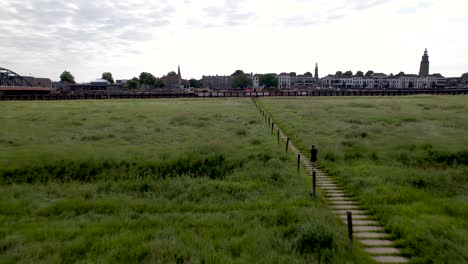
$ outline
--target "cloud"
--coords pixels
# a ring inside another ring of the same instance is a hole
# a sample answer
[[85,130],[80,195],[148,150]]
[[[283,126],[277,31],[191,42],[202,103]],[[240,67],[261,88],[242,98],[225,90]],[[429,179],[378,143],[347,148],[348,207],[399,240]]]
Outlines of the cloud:
[[118,2],[104,0],[100,1],[74,0],[69,1],[53,0],[2,0],[0,6],[0,46],[12,57],[27,59],[28,58],[41,58],[46,61],[67,57],[71,58],[76,61],[81,61],[112,49],[125,47],[131,43],[148,41],[155,38],[154,31],[159,28],[167,26],[170,22],[169,18],[175,11],[173,4],[164,1],[157,3],[146,1]]
[[203,12],[203,21],[196,19],[189,19],[186,23],[190,26],[200,27],[204,28],[225,27],[245,25],[250,23],[256,18],[256,13],[251,11],[246,11],[242,6],[246,2],[242,0],[226,0],[220,5],[214,5],[206,6],[202,8]]
[[414,13],[419,10],[422,9],[430,7],[434,4],[430,2],[421,2],[417,4],[416,5],[404,7],[399,10],[398,13],[403,14],[409,14]]
[[291,26],[300,27],[305,27],[323,23],[324,24],[328,24],[340,20],[353,13],[367,10],[375,7],[379,5],[386,4],[391,2],[394,0],[349,0],[337,1],[330,3],[329,1],[317,2],[312,2],[305,0],[297,0],[299,5],[298,11],[303,13],[300,15],[281,17],[278,24],[287,27]]
[[321,22],[320,18],[313,18],[302,16],[293,16],[283,19],[281,24],[283,25],[296,27],[297,26],[308,26],[318,24]]
[[391,2],[391,0],[370,0],[372,1],[366,0],[348,0],[348,3],[353,9],[358,10],[363,10],[372,8],[379,5],[384,4]]
[[[221,74],[232,72],[236,68],[251,68],[254,72],[311,71],[310,61],[319,61],[324,72],[335,72],[338,64],[342,68],[366,68],[371,64],[382,71],[401,68],[408,57],[418,54],[429,42],[432,58],[452,58],[443,65],[434,63],[434,70],[445,73],[444,69],[452,70],[466,68],[465,41],[467,34],[466,0],[449,0],[439,3],[433,0],[287,0],[277,1],[259,0],[76,0],[0,0],[0,65],[20,73],[57,78],[64,69],[72,71],[78,81],[88,81],[98,76],[104,71],[110,71],[121,78],[137,75],[140,71],[149,71],[157,75],[168,72],[170,66],[181,62],[185,72],[193,77],[216,73]],[[343,39],[354,39],[360,28],[366,28],[373,33],[364,41],[354,41],[347,43],[351,52],[340,51]],[[381,54],[382,49],[393,51],[384,54],[386,58],[376,59],[375,54]],[[448,32],[443,39],[437,37],[437,32]],[[316,41],[318,37],[328,41]],[[264,40],[272,40],[266,46]],[[277,50],[289,50],[284,53]],[[448,50],[447,43],[452,43]]]

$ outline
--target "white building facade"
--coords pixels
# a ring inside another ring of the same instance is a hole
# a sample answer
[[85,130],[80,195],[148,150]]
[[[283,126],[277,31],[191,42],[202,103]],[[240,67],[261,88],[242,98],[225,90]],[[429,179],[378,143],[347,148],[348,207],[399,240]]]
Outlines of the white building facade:
[[388,76],[385,74],[377,73],[370,76],[344,76],[328,75],[322,79],[322,87],[327,88],[359,89],[409,89],[414,88],[416,89],[445,88],[446,78],[439,74],[430,75],[423,77],[413,74],[399,74],[394,76],[392,75]]
[[280,73],[282,74],[278,75],[278,85],[280,89],[290,89],[291,85],[291,76],[287,73]]

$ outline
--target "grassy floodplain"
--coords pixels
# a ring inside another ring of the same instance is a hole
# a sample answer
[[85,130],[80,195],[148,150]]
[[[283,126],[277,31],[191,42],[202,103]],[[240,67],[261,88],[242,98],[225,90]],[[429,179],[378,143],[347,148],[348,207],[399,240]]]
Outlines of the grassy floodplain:
[[260,101],[279,124],[306,154],[314,143],[319,149],[320,163],[348,192],[356,196],[364,207],[375,214],[406,254],[413,256],[412,263],[468,263],[468,96],[415,96],[413,97],[287,98],[265,98]]
[[286,155],[271,136],[250,99],[223,99],[205,100],[190,99],[182,100],[73,101],[53,102],[1,102],[0,130],[0,262],[23,263],[97,263],[102,262],[119,263],[316,263],[320,257],[323,263],[367,263],[368,259],[357,250],[353,255],[346,252],[346,231],[343,225],[329,213],[322,200],[312,202],[309,195],[310,181],[306,175],[298,175],[295,170],[295,161]]

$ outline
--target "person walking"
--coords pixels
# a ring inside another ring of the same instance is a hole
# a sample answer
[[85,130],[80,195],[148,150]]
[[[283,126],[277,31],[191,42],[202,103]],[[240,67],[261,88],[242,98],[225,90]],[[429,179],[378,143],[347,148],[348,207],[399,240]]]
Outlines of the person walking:
[[314,169],[316,166],[316,164],[318,151],[313,144],[312,147],[311,152],[310,150],[311,156],[310,161],[312,162]]

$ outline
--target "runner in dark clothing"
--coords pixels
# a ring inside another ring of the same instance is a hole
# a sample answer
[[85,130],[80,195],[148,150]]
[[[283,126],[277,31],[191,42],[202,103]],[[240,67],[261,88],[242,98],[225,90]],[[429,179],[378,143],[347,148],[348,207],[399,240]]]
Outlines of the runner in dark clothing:
[[315,167],[315,166],[317,159],[317,155],[318,151],[313,144],[311,151],[310,150],[311,156],[310,161],[312,162],[314,167]]

